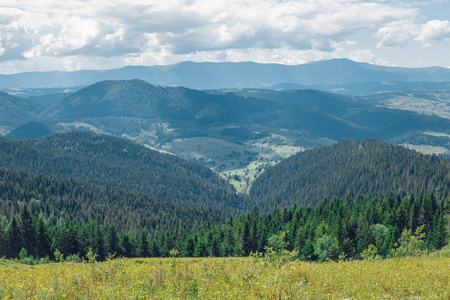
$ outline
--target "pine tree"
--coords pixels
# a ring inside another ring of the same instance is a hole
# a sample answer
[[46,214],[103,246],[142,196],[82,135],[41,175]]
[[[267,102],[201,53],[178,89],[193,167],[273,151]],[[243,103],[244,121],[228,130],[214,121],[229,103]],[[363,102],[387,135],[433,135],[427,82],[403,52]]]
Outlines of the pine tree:
[[114,254],[118,257],[122,256],[123,255],[122,250],[119,245],[119,238],[116,229],[114,225],[109,225],[107,231],[107,241],[108,253],[112,255],[114,255]]
[[182,256],[190,257],[194,256],[195,246],[194,238],[191,236],[190,235],[187,239],[186,245],[184,249],[184,251],[182,251]]
[[48,223],[45,220],[42,215],[38,215],[36,219],[36,247],[35,254],[36,252],[36,257],[41,258],[45,257],[46,256],[51,256],[50,247],[51,249],[51,242]]
[[22,242],[20,229],[19,226],[16,215],[13,215],[9,223],[5,233],[6,237],[6,246],[7,244],[6,257],[9,258],[14,258],[18,257],[19,253],[23,246]]
[[6,257],[7,253],[7,241],[5,235],[5,231],[3,219],[0,216],[0,246],[1,244],[0,251],[0,257]]
[[106,257],[106,250],[104,234],[101,228],[100,223],[100,217],[98,214],[96,220],[94,220],[91,226],[90,242],[90,246],[92,250],[95,254],[97,254],[99,260],[104,260]]
[[130,257],[129,258],[136,256],[133,254],[135,253],[132,239],[128,232],[126,232],[122,231],[119,238],[119,244],[122,250],[121,249],[121,253],[126,257]]
[[160,254],[158,244],[156,239],[152,239],[150,243],[150,249],[149,247],[150,256],[153,257],[160,257]]
[[250,253],[252,249],[252,247],[251,249],[252,243],[250,233],[250,225],[248,219],[246,218],[244,222],[242,234],[242,250],[244,254],[244,256],[248,256]]
[[35,251],[36,245],[36,231],[34,223],[27,206],[23,205],[21,209],[20,216],[20,226],[19,224],[21,236],[22,246],[27,251],[28,255],[36,255]]
[[146,230],[141,230],[139,237],[139,242],[138,255],[141,257],[149,257],[150,255],[149,243],[148,238],[148,234]]
[[204,238],[199,238],[195,246],[194,255],[194,257],[206,257],[207,255],[207,251],[206,240],[205,242]]

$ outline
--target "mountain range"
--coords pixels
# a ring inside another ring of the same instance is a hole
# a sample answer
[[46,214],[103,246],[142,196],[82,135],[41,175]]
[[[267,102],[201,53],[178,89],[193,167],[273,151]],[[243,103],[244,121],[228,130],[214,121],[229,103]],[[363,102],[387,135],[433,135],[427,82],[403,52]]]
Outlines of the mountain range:
[[[409,82],[447,82],[442,86],[433,86],[438,89],[448,89],[450,80],[450,70],[442,67],[412,68],[388,67],[356,62],[346,59],[333,59],[324,61],[319,61],[298,65],[260,64],[251,62],[229,63],[217,63],[205,62],[201,63],[187,62],[164,66],[132,66],[111,70],[83,70],[71,72],[54,71],[50,72],[30,72],[7,75],[0,75],[0,89],[27,88],[45,88],[85,86],[104,80],[120,80],[141,79],[157,85],[172,86],[183,86],[195,89],[244,88],[267,88],[283,84],[306,85],[321,85],[323,89],[336,92],[352,89],[350,84],[359,83],[371,83],[378,88],[372,87],[372,91],[380,91],[380,87],[385,86],[381,91],[397,91],[398,87]],[[366,91],[370,91],[370,88],[366,87]],[[395,88],[390,90],[390,86]]]
[[[369,138],[419,146],[411,142],[411,136],[425,140],[431,140],[430,134],[445,136],[450,134],[450,119],[438,109],[425,112],[416,106],[404,106],[404,99],[417,99],[418,106],[428,100],[432,108],[438,100],[441,106],[445,106],[449,99],[446,93],[415,93],[401,94],[379,94],[360,97],[352,97],[313,90],[224,89],[199,91],[183,87],[166,87],[154,85],[141,80],[100,81],[63,98],[60,94],[52,95],[47,99],[43,96],[24,99],[4,93],[0,94],[0,107],[5,107],[1,125],[5,136],[11,139],[37,138],[60,132],[75,130],[84,130],[127,138],[151,148],[172,153],[201,163],[218,171],[235,184],[238,189],[247,189],[253,179],[264,169],[299,151],[344,140]],[[428,151],[445,154],[449,151],[447,142],[434,139],[432,143],[426,143]]]

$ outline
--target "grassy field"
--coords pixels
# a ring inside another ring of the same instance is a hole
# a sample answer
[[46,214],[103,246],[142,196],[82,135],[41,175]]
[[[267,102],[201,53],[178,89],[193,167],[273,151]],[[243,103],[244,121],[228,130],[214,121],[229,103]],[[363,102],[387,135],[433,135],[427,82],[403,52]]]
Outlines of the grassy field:
[[266,265],[248,258],[169,258],[167,259],[120,259],[99,263],[59,263],[31,266],[0,260],[0,299],[7,299],[450,299],[450,258],[412,258],[377,261],[332,262],[322,263],[292,262],[281,265]]

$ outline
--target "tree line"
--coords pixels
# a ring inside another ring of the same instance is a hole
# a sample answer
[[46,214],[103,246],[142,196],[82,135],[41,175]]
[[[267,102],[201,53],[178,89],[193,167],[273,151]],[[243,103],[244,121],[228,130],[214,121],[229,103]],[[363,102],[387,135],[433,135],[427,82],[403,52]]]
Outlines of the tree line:
[[397,248],[403,230],[419,231],[423,234],[423,249],[430,251],[441,249],[448,243],[448,221],[450,210],[450,198],[439,200],[431,193],[426,195],[403,197],[399,195],[380,196],[366,202],[362,196],[354,198],[349,195],[345,198],[336,198],[331,201],[324,200],[314,208],[294,205],[283,209],[275,208],[265,213],[260,213],[256,207],[250,212],[229,219],[221,224],[206,223],[200,228],[189,227],[185,224],[173,229],[148,231],[143,229],[133,233],[125,230],[118,231],[114,224],[103,224],[99,216],[90,222],[76,224],[62,221],[52,225],[40,214],[31,214],[27,206],[23,205],[19,213],[13,215],[9,220],[4,216],[0,223],[0,257],[17,258],[22,248],[35,257],[48,257],[53,260],[56,253],[66,257],[74,256],[83,257],[91,250],[101,260],[112,254],[129,257],[167,257],[174,248],[182,257],[229,256],[247,256],[256,251],[264,254],[272,237],[281,236],[288,251],[296,250],[297,258],[302,260],[349,259],[358,259],[366,249],[376,249],[376,253],[382,257],[389,257],[392,250]]

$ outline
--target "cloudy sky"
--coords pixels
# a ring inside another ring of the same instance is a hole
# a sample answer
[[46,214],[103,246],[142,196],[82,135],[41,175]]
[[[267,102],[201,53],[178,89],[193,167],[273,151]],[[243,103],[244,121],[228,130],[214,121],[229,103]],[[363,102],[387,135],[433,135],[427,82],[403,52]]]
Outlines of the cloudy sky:
[[300,64],[310,61],[344,57],[357,61],[394,66],[421,67],[437,65],[450,68],[450,2],[445,0],[417,1],[394,1],[322,0],[315,1],[263,0],[161,0],[0,0],[0,73],[6,74],[27,71],[98,69],[110,69],[130,65],[148,65],[171,64],[183,61],[251,61],[263,63]]

